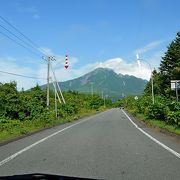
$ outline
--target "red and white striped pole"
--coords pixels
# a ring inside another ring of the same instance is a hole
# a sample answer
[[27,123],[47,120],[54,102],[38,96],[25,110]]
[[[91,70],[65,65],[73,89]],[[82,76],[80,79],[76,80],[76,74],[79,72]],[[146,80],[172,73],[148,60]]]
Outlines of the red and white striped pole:
[[65,66],[63,66],[67,69],[69,67],[68,60],[68,55],[66,55],[65,62]]

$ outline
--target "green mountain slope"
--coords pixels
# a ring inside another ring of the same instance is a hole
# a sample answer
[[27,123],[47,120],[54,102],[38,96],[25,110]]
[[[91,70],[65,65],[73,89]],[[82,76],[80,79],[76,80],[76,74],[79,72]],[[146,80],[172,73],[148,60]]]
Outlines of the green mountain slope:
[[[105,95],[114,100],[116,100],[125,96],[130,95],[137,95],[142,94],[144,89],[147,82],[147,81],[133,76],[118,74],[116,74],[113,70],[104,68],[98,68],[93,71],[78,78],[71,80],[59,83],[60,86],[62,90],[67,91],[69,90],[82,92],[91,93],[93,87],[93,92],[102,95],[102,91],[104,96],[106,96]],[[51,84],[51,88],[53,87]]]

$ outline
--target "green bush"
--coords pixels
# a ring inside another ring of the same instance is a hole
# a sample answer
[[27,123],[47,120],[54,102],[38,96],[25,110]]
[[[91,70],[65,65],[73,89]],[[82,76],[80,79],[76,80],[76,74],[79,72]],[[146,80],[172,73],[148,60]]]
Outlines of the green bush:
[[0,121],[0,131],[6,130],[10,130],[14,127],[19,127],[20,125],[20,121],[18,120],[13,120],[13,121],[9,119],[1,118]]
[[166,110],[167,110],[165,105],[161,103],[157,103],[157,101],[155,104],[151,104],[148,108],[147,113],[147,118],[152,119],[165,120],[166,114]]
[[118,101],[114,103],[114,107],[119,108],[117,107],[122,107],[123,105],[123,104],[122,100],[118,100]]
[[171,101],[167,103],[168,108],[169,106],[170,111],[180,111],[180,102],[175,101]]
[[[27,91],[17,91],[16,82],[12,82],[10,83],[6,83],[4,84],[0,83],[0,118],[3,117],[3,118],[15,121],[15,120],[28,121],[39,119],[47,122],[51,119],[55,117],[54,106],[54,92],[50,90],[50,105],[47,111],[46,104],[46,91],[42,90],[38,85],[35,87]],[[97,110],[104,105],[104,101],[97,95],[92,96],[89,94],[85,94],[77,92],[73,92],[69,91],[70,92],[63,92],[64,97],[66,101],[66,104],[58,104],[58,116],[65,118],[76,115],[80,112],[81,108],[84,111],[91,109],[95,109]],[[107,99],[106,102],[107,106],[111,107],[112,101]]]
[[180,119],[180,111],[175,111],[177,112],[172,111],[168,113],[166,118],[166,122],[169,124],[173,124],[171,125],[175,124],[179,125]]
[[94,95],[89,101],[89,108],[97,110],[101,107],[99,106],[101,106],[105,103],[103,101],[98,95]]
[[138,106],[138,112],[141,113],[146,113],[147,109],[152,103],[152,97],[148,96],[143,96],[139,97],[139,99],[137,100]]
[[176,101],[159,96],[156,96],[155,99],[155,104],[152,104],[152,97],[150,96],[144,96],[146,95],[139,97],[138,100],[136,100],[131,96],[123,99],[117,104],[120,104],[127,108],[132,113],[136,115],[137,113],[141,113],[145,115],[146,115],[147,119],[152,119],[164,121],[169,124],[175,125],[174,124],[180,125],[178,124],[180,121],[180,102],[176,102]]
[[77,113],[78,111],[78,107],[73,103],[69,103],[67,104],[63,104],[61,107],[63,111],[64,109],[64,112],[68,115],[72,115]]

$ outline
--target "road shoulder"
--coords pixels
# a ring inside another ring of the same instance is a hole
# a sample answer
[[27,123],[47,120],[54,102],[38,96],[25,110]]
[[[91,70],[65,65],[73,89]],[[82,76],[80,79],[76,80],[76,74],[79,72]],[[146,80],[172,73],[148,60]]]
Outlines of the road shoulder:
[[168,131],[164,129],[158,128],[160,127],[153,126],[147,122],[145,122],[139,119],[130,113],[126,110],[124,110],[131,119],[138,127],[142,129],[153,137],[155,138],[159,141],[170,147],[176,151],[176,152],[180,153],[180,135],[177,135]]

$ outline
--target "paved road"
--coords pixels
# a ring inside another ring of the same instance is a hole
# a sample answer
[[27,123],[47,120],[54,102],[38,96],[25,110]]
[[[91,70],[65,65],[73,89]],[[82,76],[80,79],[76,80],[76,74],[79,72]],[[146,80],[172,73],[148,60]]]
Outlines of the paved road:
[[[68,124],[49,129],[44,131],[0,147],[0,175],[24,174],[31,173],[42,173],[57,174],[75,176],[96,178],[103,179],[139,179],[154,179],[180,179],[180,159],[174,154],[161,146],[148,137],[133,125],[132,123],[120,109],[112,109],[103,113]],[[180,154],[180,145],[179,141],[174,141],[155,132],[154,132],[148,128],[142,127],[143,131],[148,133]]]

